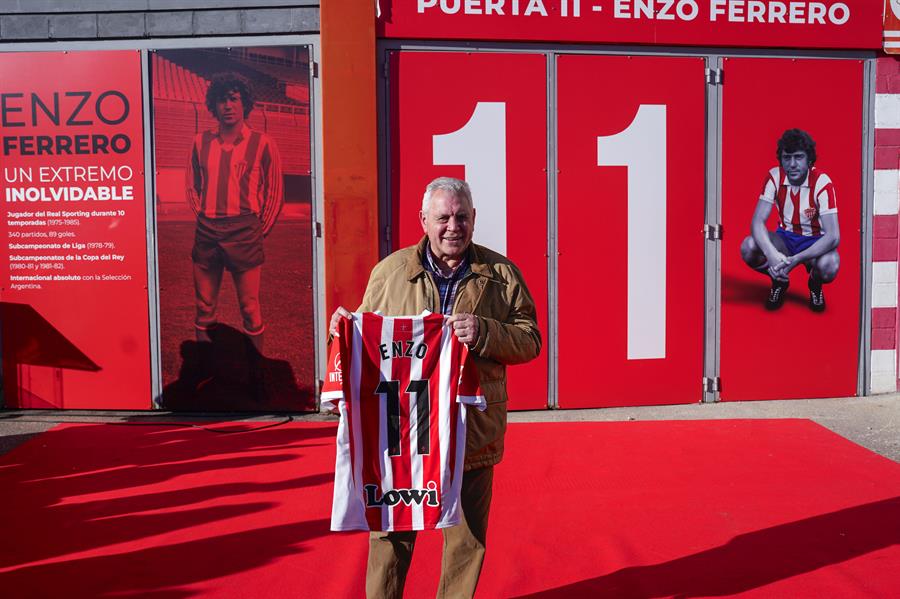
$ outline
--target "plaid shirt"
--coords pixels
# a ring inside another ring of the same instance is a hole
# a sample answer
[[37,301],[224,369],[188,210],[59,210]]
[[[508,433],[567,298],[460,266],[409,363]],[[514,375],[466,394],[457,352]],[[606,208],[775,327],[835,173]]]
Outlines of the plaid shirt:
[[424,255],[423,264],[424,268],[432,275],[434,280],[438,287],[440,298],[441,312],[446,315],[451,315],[459,282],[463,280],[470,272],[468,258],[464,257],[448,276],[443,275],[435,262],[435,259],[430,249],[430,244],[426,244],[426,250]]

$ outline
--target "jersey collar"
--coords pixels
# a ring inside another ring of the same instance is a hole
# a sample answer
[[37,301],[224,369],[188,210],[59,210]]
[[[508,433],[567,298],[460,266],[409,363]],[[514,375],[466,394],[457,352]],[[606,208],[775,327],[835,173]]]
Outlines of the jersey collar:
[[[485,261],[481,254],[482,248],[474,243],[470,243],[467,253],[467,259],[471,272],[474,274],[487,277],[492,279],[497,278],[494,273],[490,264]],[[427,236],[423,236],[416,248],[416,251],[407,263],[406,268],[407,277],[410,281],[425,273],[425,269],[423,262],[428,242]]]
[[[244,121],[237,137],[232,145],[237,146],[249,137],[250,129],[245,120]],[[220,144],[224,143],[221,136],[220,132],[220,128],[216,128],[216,137]]]

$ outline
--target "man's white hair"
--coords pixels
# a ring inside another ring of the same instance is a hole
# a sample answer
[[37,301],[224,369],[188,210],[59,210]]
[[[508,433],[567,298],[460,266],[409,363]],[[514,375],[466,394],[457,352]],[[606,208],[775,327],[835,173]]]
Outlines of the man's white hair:
[[422,202],[422,213],[428,213],[433,195],[439,191],[447,193],[467,202],[470,208],[474,208],[470,187],[467,182],[460,179],[449,177],[438,177],[429,183],[426,187]]

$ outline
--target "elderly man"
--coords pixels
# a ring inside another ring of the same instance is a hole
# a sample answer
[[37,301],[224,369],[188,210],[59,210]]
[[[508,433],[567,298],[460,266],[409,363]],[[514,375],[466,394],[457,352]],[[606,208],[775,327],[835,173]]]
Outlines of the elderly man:
[[[359,311],[379,311],[388,316],[413,315],[426,310],[451,315],[448,320],[459,340],[467,344],[474,355],[487,405],[486,411],[468,410],[465,468],[461,491],[462,523],[443,530],[444,546],[438,597],[471,597],[475,590],[484,558],[494,465],[501,461],[506,420],[506,365],[526,362],[539,355],[542,340],[537,326],[534,303],[518,268],[504,256],[472,242],[476,214],[467,182],[444,177],[433,180],[425,190],[420,218],[425,235],[419,243],[391,254],[374,267]],[[366,581],[367,597],[401,598],[417,535],[413,532],[371,532]],[[330,332],[334,336],[340,319],[350,317],[349,311],[339,306],[330,319]]]

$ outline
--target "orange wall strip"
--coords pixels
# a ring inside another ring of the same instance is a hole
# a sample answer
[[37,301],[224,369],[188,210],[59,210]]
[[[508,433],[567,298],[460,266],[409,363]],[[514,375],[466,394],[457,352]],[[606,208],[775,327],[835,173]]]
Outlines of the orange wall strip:
[[322,61],[324,232],[325,300],[325,322],[339,304],[354,310],[362,298],[370,269],[378,261],[378,185],[376,99],[375,3],[356,0],[329,0],[320,6]]

